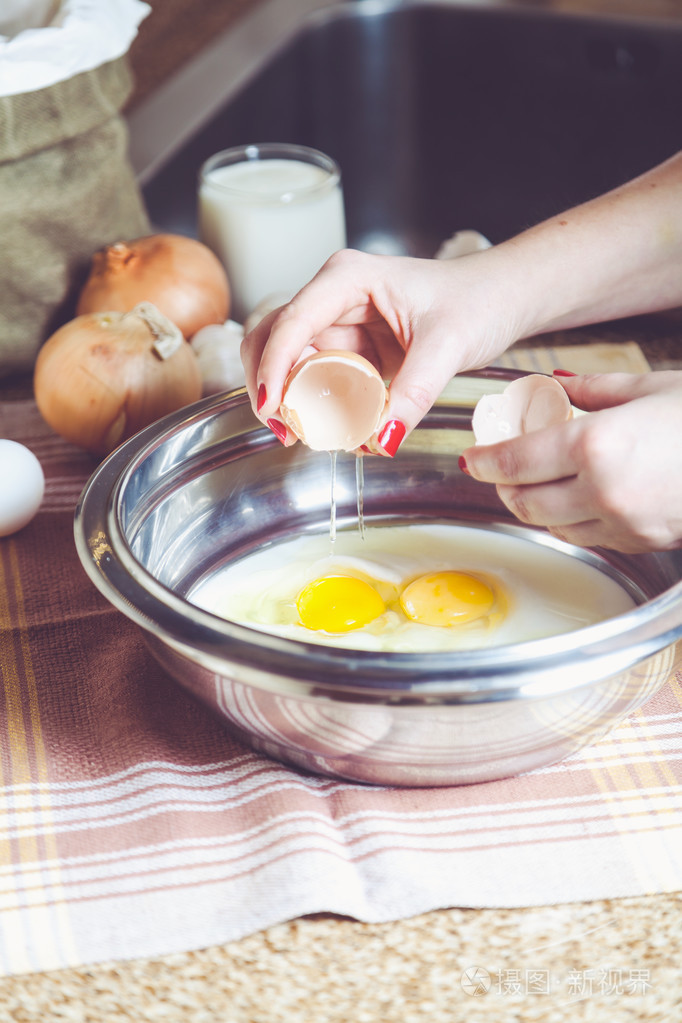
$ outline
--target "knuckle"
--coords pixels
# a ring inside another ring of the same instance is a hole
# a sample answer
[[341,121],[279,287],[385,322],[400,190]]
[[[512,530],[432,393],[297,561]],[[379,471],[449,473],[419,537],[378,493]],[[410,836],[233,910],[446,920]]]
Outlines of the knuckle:
[[534,522],[534,517],[532,508],[528,499],[528,495],[527,488],[510,486],[498,487],[498,493],[503,502],[506,506],[519,521],[529,524]]
[[297,318],[299,312],[297,300],[295,297],[280,307],[271,314],[271,330],[279,326],[288,320]]
[[553,526],[548,528],[548,532],[554,537],[563,542],[570,542],[570,531],[563,527]]
[[417,382],[410,382],[404,392],[405,399],[409,402],[421,413],[425,413],[431,408],[434,399],[430,389],[426,386]]
[[613,463],[615,451],[617,452],[623,437],[614,436],[613,428],[605,426],[604,421],[588,420],[578,436],[575,453],[577,462],[593,475],[599,474],[607,470]]
[[363,264],[366,255],[357,250],[347,248],[338,250],[329,257],[324,264],[321,272],[325,270],[339,270],[343,271],[355,269],[359,265]]
[[517,483],[521,476],[524,467],[515,444],[507,442],[499,446],[496,453],[496,461],[498,471],[506,481],[511,484]]
[[599,380],[599,375],[593,374],[582,373],[577,376],[570,379],[567,384],[571,389],[571,399],[579,407],[583,407],[584,403],[588,402],[595,382]]
[[632,505],[632,494],[625,488],[610,483],[601,489],[599,496],[599,505],[603,517],[617,524],[625,524],[628,520]]

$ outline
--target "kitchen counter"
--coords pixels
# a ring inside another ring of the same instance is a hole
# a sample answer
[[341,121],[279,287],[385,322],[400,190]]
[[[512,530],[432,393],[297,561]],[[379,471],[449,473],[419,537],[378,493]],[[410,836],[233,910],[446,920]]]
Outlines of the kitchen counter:
[[[389,923],[364,923],[323,914],[284,922],[222,946],[152,959],[101,964],[0,980],[0,1022],[144,1023],[148,1021],[246,1023],[353,1022],[409,1023],[414,1020],[506,1023],[510,1021],[607,1020],[611,1023],[661,1023],[677,1019],[682,995],[682,894],[654,894],[636,898],[513,909],[447,909]],[[153,0],[153,12],[132,51],[139,86],[132,105],[150,93],[163,78],[240,15],[250,0]],[[569,344],[590,341],[638,341],[653,369],[682,368],[682,315],[673,313],[583,329],[537,339],[534,344]],[[549,0],[545,5],[565,10],[672,17],[682,16],[681,0]],[[0,399],[9,400],[30,394],[30,380],[24,377],[0,382]],[[475,966],[486,972],[489,987],[476,989],[465,972]],[[532,976],[545,974],[552,982],[549,995],[533,987]]]
[[[681,897],[664,896],[514,910],[449,909],[393,923],[369,924],[325,916],[309,917],[277,925],[250,937],[215,948],[155,959],[112,964],[17,978],[0,984],[0,1019],[29,1023],[59,1020],[99,1023],[214,1023],[394,1023],[470,1021],[474,1023],[549,1023],[566,1020],[598,1020],[607,1023],[670,1023],[679,1018]],[[485,995],[468,994],[462,986],[463,972],[474,965],[489,971],[493,984]],[[525,971],[548,972],[562,993],[555,997],[526,990]],[[601,980],[610,970],[625,986],[641,975],[650,986],[644,993],[618,993]],[[578,983],[585,987],[579,998]]]
[[[0,1022],[33,1023],[64,1019],[76,1023],[144,1023],[148,1021],[246,1023],[348,1023],[403,1023],[427,1019],[433,1023],[467,1018],[475,1023],[577,1019],[661,1023],[676,1019],[682,992],[682,893],[508,909],[449,908],[391,922],[365,923],[325,913],[282,922],[225,945],[148,959],[101,963],[72,969],[0,979]],[[682,368],[682,316],[676,312],[543,336],[532,345],[638,341],[652,368]],[[1,382],[0,399],[9,400],[30,395],[30,380],[25,377]],[[487,990],[475,989],[470,970],[484,976]]]

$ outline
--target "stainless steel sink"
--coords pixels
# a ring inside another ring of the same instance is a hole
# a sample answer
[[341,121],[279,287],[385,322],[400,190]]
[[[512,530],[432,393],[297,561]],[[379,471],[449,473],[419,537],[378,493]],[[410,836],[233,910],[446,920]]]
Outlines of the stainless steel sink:
[[[350,245],[368,250],[430,256],[455,229],[476,228],[496,242],[549,215],[618,184],[682,148],[682,26],[671,22],[571,16],[504,4],[382,3],[366,0],[317,10],[297,20],[291,0],[278,0],[255,13],[257,31],[243,24],[130,118],[133,153],[152,220],[160,230],[196,233],[196,182],[199,165],[215,151],[244,142],[286,141],[315,146],[335,158],[342,168]],[[285,15],[291,23],[278,29],[276,19]],[[299,0],[305,10],[316,6],[311,0]]]

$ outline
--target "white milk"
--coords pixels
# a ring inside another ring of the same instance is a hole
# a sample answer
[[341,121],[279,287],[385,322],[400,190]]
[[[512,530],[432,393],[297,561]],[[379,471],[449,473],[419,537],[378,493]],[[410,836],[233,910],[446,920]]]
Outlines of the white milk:
[[226,165],[204,168],[199,193],[199,236],[217,255],[225,267],[233,294],[232,318],[242,322],[260,301],[275,293],[283,293],[290,297],[308,282],[331,254],[346,245],[343,197],[338,175],[322,167],[296,159],[269,158],[244,160]]

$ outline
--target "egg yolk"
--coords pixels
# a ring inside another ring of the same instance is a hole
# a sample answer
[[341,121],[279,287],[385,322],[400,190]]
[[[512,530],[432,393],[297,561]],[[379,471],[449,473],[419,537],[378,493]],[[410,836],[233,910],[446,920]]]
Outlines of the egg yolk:
[[301,623],[309,629],[331,632],[346,632],[361,628],[375,619],[385,611],[385,604],[377,590],[368,583],[358,578],[340,575],[330,575],[314,580],[301,590],[297,597],[296,604]]
[[477,577],[457,571],[442,571],[421,576],[407,586],[400,597],[400,604],[407,617],[422,624],[444,627],[455,626],[473,621],[490,613],[495,601],[495,594],[487,584]]

